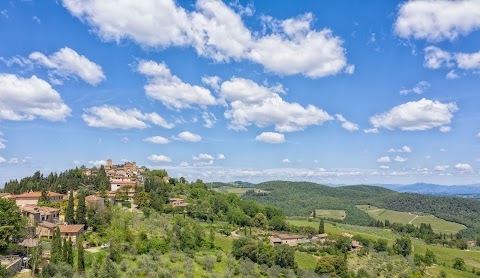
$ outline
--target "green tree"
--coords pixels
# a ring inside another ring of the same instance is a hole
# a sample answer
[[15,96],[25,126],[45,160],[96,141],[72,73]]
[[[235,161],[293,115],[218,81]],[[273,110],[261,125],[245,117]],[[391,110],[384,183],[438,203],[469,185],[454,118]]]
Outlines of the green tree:
[[321,219],[319,225],[318,233],[320,234],[324,234],[325,232],[325,224],[323,219]]
[[77,271],[80,272],[84,272],[85,268],[84,255],[83,242],[83,238],[81,235],[78,239],[77,237]]
[[406,237],[402,237],[404,238],[399,238],[395,240],[395,242],[393,246],[393,251],[394,249],[395,254],[399,255],[403,255],[405,257],[411,254],[412,250],[412,244],[410,238]]
[[106,174],[105,170],[104,165],[101,165],[98,171],[96,176],[97,180],[98,188],[99,191],[106,191],[110,190],[110,183],[109,179]]
[[476,239],[476,245],[480,247],[480,235],[478,235]]
[[105,258],[105,260],[99,271],[98,278],[104,278],[119,277],[119,274],[117,269],[115,265],[110,258]]
[[78,201],[76,215],[75,223],[80,224],[86,224],[86,209],[85,198],[85,194],[86,193],[82,192],[79,194]]
[[9,239],[16,239],[20,238],[23,234],[25,230],[26,223],[24,219],[22,219],[20,210],[16,204],[15,201],[3,198],[0,198],[0,252],[7,248]]
[[379,239],[374,243],[373,247],[375,251],[379,252],[383,252],[387,251],[387,247],[388,241],[384,239]]
[[464,260],[461,258],[457,257],[454,259],[453,268],[455,269],[462,270],[462,271],[466,270],[466,268]]
[[436,263],[436,257],[434,252],[428,249],[427,249],[425,253],[424,260],[425,264],[428,266],[430,266],[434,264],[432,263]]
[[135,204],[141,208],[150,207],[152,202],[152,200],[149,194],[149,193],[143,191],[141,192],[136,193],[134,200],[134,204]]
[[69,224],[75,224],[74,207],[74,202],[73,191],[70,191],[68,203],[65,214],[65,221]]
[[51,246],[51,262],[56,263],[61,262],[63,257],[62,250],[62,241],[59,227],[57,227],[53,234],[52,239]]
[[277,265],[283,268],[296,268],[295,257],[295,248],[291,247],[286,244],[282,244],[280,245],[275,247],[274,257],[274,261],[275,265]]
[[260,212],[256,214],[253,219],[253,225],[256,227],[263,228],[261,229],[266,229],[268,224],[268,220],[266,216],[262,213],[260,213]]

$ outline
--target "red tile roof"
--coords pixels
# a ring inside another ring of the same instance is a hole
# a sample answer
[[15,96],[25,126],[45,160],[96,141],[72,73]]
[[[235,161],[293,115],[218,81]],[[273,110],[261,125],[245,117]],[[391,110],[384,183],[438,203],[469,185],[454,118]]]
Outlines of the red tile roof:
[[62,233],[77,233],[84,229],[85,224],[84,226],[83,224],[79,225],[78,224],[76,225],[61,225],[59,226],[61,234]]
[[87,201],[98,201],[103,200],[105,199],[97,196],[91,195],[90,196],[86,196],[85,199]]

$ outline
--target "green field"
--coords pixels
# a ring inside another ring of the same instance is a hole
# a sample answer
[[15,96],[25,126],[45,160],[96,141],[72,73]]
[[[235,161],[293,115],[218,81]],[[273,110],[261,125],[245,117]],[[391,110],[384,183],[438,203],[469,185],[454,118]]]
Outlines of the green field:
[[372,217],[377,220],[383,221],[388,220],[393,223],[393,222],[405,224],[412,224],[418,226],[422,223],[431,224],[433,230],[437,233],[446,233],[448,234],[453,233],[455,234],[464,229],[466,229],[466,226],[457,223],[451,222],[444,220],[432,215],[421,215],[413,213],[407,212],[402,212],[385,209],[372,206],[368,205],[360,205],[356,207],[361,209],[368,213]]
[[[423,241],[417,240],[413,240],[414,250],[414,254],[424,254],[427,249],[431,250],[435,253],[438,263],[443,263],[448,267],[442,268],[433,268],[431,272],[438,273],[444,268],[448,275],[448,277],[475,277],[466,272],[457,271],[451,268],[454,258],[458,257],[464,259],[467,269],[471,270],[473,268],[480,269],[480,252],[456,249],[439,246],[425,244]],[[340,224],[333,225],[329,223],[325,223],[325,232],[332,235],[337,235],[345,232],[355,235],[359,235],[372,240],[384,239],[387,240],[389,245],[392,245],[396,238],[401,236],[387,229]],[[309,226],[314,228],[318,228],[318,222],[311,222],[304,220],[287,220],[288,224],[302,227],[303,226]],[[460,276],[453,276],[457,272],[463,274]]]
[[228,194],[229,193],[233,193],[238,195],[239,196],[243,195],[246,191],[250,190],[254,190],[256,188],[242,188],[238,187],[222,186],[223,187],[214,188],[214,190],[220,192]]
[[317,218],[321,218],[334,219],[342,220],[346,217],[346,213],[345,210],[333,210],[317,209],[316,211],[315,209],[316,216]]

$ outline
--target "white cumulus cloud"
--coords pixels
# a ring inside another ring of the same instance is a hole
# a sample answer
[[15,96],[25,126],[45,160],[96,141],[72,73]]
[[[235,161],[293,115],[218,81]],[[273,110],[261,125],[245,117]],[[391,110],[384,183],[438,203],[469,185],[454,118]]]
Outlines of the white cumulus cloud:
[[233,78],[223,83],[220,90],[222,98],[230,101],[229,108],[224,114],[225,118],[231,121],[229,127],[235,130],[246,130],[249,125],[254,124],[259,127],[264,127],[274,125],[277,131],[284,132],[300,131],[311,125],[320,125],[327,121],[334,119],[326,112],[312,105],[304,107],[297,103],[291,103],[283,100],[279,93],[284,93],[285,91],[281,85],[270,87],[262,86],[250,80],[239,78]]
[[262,132],[260,135],[256,136],[255,140],[258,141],[259,141],[272,144],[284,143],[285,141],[285,139],[284,134],[272,132]]
[[199,155],[195,156],[192,157],[193,160],[213,160],[215,159],[212,155],[204,153],[200,153]]
[[379,167],[380,169],[384,169],[385,170],[391,168],[387,165],[380,165]]
[[161,136],[154,136],[150,137],[143,139],[143,141],[152,143],[157,144],[166,144],[170,143],[170,140]]
[[[480,68],[480,51],[472,53],[452,52],[445,51],[435,46],[429,46],[424,49],[425,56],[424,59],[424,67],[431,69],[450,68],[454,68],[461,70],[472,72],[476,73]],[[454,69],[452,69],[446,76],[447,79],[455,79],[459,78],[459,76]]]
[[0,157],[0,163],[5,163],[7,160],[1,156]]
[[313,78],[317,78],[344,72],[353,74],[354,65],[348,65],[342,39],[327,28],[316,30],[312,28],[313,15],[309,13],[284,20],[278,20],[263,15],[264,32],[253,32],[247,28],[242,20],[242,12],[238,13],[224,2],[219,0],[197,0],[192,11],[188,11],[172,0],[157,1],[153,0],[134,1],[118,0],[113,1],[91,0],[86,2],[79,0],[63,0],[63,4],[73,16],[88,24],[102,40],[120,42],[126,39],[131,40],[144,47],[160,49],[172,46],[191,46],[201,56],[210,58],[217,62],[249,60],[263,65],[266,70],[283,75],[301,74]]
[[287,158],[286,158],[281,161],[284,163],[291,163],[291,161]]
[[29,78],[25,78],[10,74],[0,74],[0,119],[17,121],[22,120],[32,120],[36,118],[42,118],[51,121],[63,121],[70,115],[71,110],[63,101],[59,93],[51,87],[49,83],[35,76]]
[[405,89],[400,91],[400,94],[405,95],[412,93],[417,94],[422,94],[432,85],[426,81],[421,81],[415,85],[412,89]]
[[370,123],[376,128],[385,128],[391,130],[399,129],[406,131],[415,131],[426,130],[434,128],[441,128],[450,125],[455,113],[459,109],[455,103],[442,103],[438,101],[434,101],[423,98],[423,99],[406,103],[399,105],[384,113],[376,115],[370,118]]
[[143,113],[137,109],[122,110],[117,107],[106,105],[101,106],[91,107],[83,110],[85,112],[82,116],[83,119],[88,126],[115,129],[127,129],[136,128],[141,129],[149,127],[148,122],[165,128],[173,128],[174,125],[167,122],[166,120],[156,113]]
[[382,163],[387,163],[391,162],[391,161],[390,157],[386,156],[382,157],[381,156],[378,160],[377,158],[377,162]]
[[96,167],[100,167],[101,165],[105,165],[106,163],[106,161],[104,160],[97,160],[93,161],[89,161],[88,163]]
[[409,159],[399,156],[397,156],[393,159],[397,162],[404,162],[408,160]]
[[470,164],[464,163],[459,163],[455,165],[455,169],[463,171],[467,171],[472,170],[472,168]]
[[225,160],[226,158],[227,157],[223,154],[218,154],[217,157],[218,160]]
[[153,162],[169,162],[167,163],[172,162],[172,159],[170,157],[163,155],[159,155],[153,154],[148,157],[148,161],[149,160]]
[[358,124],[353,123],[347,120],[340,114],[336,114],[335,116],[337,120],[341,122],[342,124],[342,128],[343,128],[349,131],[355,131],[359,130],[359,128]]
[[183,141],[193,142],[197,142],[201,141],[202,137],[200,135],[192,133],[188,131],[185,131],[178,134],[178,135],[173,137],[173,139]]
[[424,39],[430,41],[455,40],[460,35],[465,36],[474,31],[480,29],[480,2],[476,0],[459,0],[455,1],[447,0],[411,0],[402,4],[399,10],[398,17],[395,23],[395,31],[400,37],[407,38]]
[[217,104],[216,100],[208,89],[199,86],[186,83],[176,76],[171,74],[170,69],[163,63],[159,63],[152,61],[140,61],[138,67],[138,71],[148,77],[148,81],[144,88],[148,96],[163,103],[166,107],[177,109],[190,108],[194,105],[204,106]]
[[404,146],[402,148],[398,149],[396,149],[392,148],[387,151],[387,152],[394,153],[401,153],[403,152],[408,153],[412,152],[411,148],[408,146]]
[[65,79],[73,77],[77,77],[94,86],[106,79],[106,77],[102,70],[101,66],[91,61],[84,56],[79,54],[71,48],[65,47],[48,56],[39,52],[34,52],[29,55],[29,59],[33,61],[34,63],[50,69],[49,74],[52,80],[58,80],[58,78]]
[[434,169],[436,171],[444,171],[448,170],[449,166],[447,165],[437,165],[439,166],[435,166]]

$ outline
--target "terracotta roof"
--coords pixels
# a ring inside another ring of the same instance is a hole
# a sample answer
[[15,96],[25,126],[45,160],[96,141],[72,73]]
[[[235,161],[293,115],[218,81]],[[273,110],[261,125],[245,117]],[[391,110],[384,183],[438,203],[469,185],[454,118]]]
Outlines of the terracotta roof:
[[351,238],[354,236],[348,233],[342,233],[341,235],[345,237]]
[[43,207],[26,205],[26,206],[21,207],[21,210],[24,211],[31,213],[38,213],[42,214],[42,215],[55,213],[60,211],[61,210],[57,208],[47,207]]
[[270,241],[274,243],[281,243],[281,239],[277,237],[273,236],[274,237],[270,237]]
[[[41,192],[27,192],[29,193],[25,193],[15,196],[18,198],[39,198],[43,195],[42,194]],[[47,196],[52,197],[56,197],[63,196],[65,195],[54,192],[49,192],[48,191]]]
[[170,202],[178,201],[182,201],[185,199],[179,198],[170,198],[170,200],[169,198]]
[[83,230],[85,225],[81,224],[82,225],[61,225],[59,226],[61,234],[62,233],[77,233],[82,230]]
[[352,247],[355,248],[359,248],[364,247],[357,241],[352,241]]
[[103,200],[105,199],[97,196],[91,195],[90,196],[86,196],[85,199],[87,201],[98,201]]
[[6,197],[11,195],[13,194],[7,193],[0,193],[0,198]]
[[316,237],[319,238],[325,238],[329,236],[329,234],[324,233],[322,234],[317,234]]
[[305,237],[298,235],[290,235],[284,234],[280,234],[278,235],[277,236],[277,237],[283,240],[296,239],[301,239]]
[[41,221],[43,222],[40,222],[36,225],[44,227],[51,229],[57,228],[56,227],[57,225],[53,223],[45,221]]

